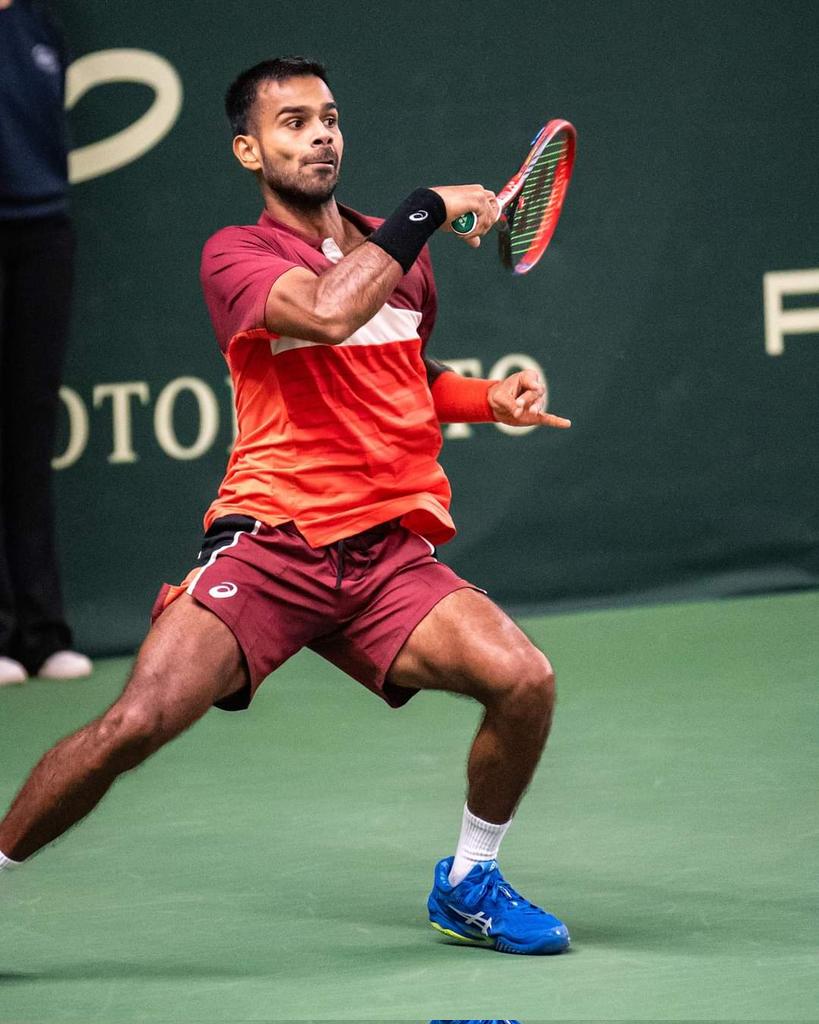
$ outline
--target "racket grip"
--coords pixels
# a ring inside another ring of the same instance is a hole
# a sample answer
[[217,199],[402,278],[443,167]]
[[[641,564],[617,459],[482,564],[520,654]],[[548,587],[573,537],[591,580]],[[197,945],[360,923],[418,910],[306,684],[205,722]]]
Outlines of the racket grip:
[[451,222],[451,227],[454,233],[461,235],[465,235],[473,230],[477,221],[477,217],[475,213],[470,211],[458,217]]

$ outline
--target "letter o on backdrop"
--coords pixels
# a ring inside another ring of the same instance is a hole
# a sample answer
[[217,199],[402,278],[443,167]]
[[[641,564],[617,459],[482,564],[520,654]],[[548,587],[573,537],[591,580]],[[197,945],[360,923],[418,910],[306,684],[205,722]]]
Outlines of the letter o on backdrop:
[[156,145],[172,129],[181,109],[183,92],[180,78],[173,66],[164,58],[152,52],[138,49],[119,48],[95,52],[82,57],[71,64],[66,77],[66,109],[71,110],[88,91],[97,86],[118,82],[143,84],[153,88],[154,103],[137,121],[105,139],[81,147],[69,153],[69,176],[72,183],[77,184],[112,172],[138,159]]
[[88,412],[82,399],[76,391],[63,385],[59,390],[59,396],[66,408],[68,415],[68,440],[66,448],[60,455],[56,455],[52,458],[51,465],[54,470],[61,470],[74,464],[84,452],[88,444],[90,431]]
[[[179,377],[167,384],[158,397],[154,411],[154,424],[155,434],[160,446],[167,455],[176,460],[190,460],[198,458],[205,454],[213,444],[219,429],[219,412],[218,403],[212,390],[203,380],[193,377]],[[198,407],[199,423],[197,436],[194,442],[188,446],[181,444],[176,435],[173,422],[174,408],[178,397],[182,391],[188,391],[193,395]]]

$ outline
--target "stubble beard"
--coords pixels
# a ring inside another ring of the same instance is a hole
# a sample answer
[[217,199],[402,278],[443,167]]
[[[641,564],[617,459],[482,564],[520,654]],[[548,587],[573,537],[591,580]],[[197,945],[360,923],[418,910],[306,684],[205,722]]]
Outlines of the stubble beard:
[[333,197],[338,181],[338,171],[334,169],[332,176],[325,180],[310,180],[310,172],[296,172],[296,174],[286,175],[275,172],[265,160],[262,168],[264,180],[269,189],[286,205],[305,212],[313,212],[323,207]]

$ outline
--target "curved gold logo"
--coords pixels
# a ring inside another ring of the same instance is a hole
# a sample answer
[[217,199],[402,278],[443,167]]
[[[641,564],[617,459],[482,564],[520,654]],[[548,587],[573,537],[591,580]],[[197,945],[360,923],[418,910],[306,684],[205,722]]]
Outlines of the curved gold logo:
[[77,184],[112,172],[138,159],[160,142],[172,128],[181,111],[183,92],[181,80],[174,67],[164,58],[153,52],[138,49],[118,48],[100,51],[83,56],[69,66],[66,78],[66,109],[71,110],[85,94],[97,86],[118,82],[145,84],[154,90],[154,100],[150,108],[135,122],[105,139],[78,148],[69,153],[69,176],[72,183]]

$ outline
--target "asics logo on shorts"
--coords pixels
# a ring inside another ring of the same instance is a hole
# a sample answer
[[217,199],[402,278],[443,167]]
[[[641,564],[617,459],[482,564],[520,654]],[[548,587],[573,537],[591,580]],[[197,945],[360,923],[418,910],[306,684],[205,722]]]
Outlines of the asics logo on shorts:
[[230,582],[224,582],[210,588],[208,592],[211,597],[219,599],[224,599],[234,597],[238,591],[237,584]]
[[427,219],[429,215],[427,210],[418,210],[409,215],[409,220],[416,222],[421,222]]

